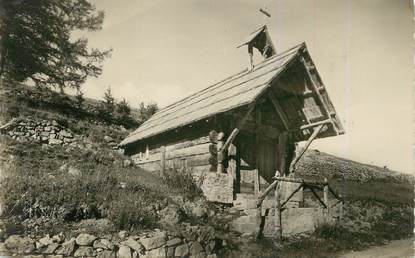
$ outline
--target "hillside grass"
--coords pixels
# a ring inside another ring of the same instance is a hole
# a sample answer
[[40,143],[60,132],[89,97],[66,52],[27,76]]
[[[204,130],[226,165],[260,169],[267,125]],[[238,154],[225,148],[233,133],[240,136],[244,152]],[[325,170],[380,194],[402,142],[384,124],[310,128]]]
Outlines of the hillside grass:
[[139,125],[138,120],[139,117],[138,110],[131,108],[131,116],[127,117],[123,117],[122,121],[116,117],[108,118],[101,115],[106,110],[102,110],[100,101],[88,98],[83,98],[81,105],[74,96],[59,92],[46,88],[38,88],[19,83],[2,80],[0,82],[0,92],[1,108],[0,121],[6,122],[12,118],[22,116],[28,116],[41,119],[54,119],[63,123],[73,121],[83,121],[89,123],[97,123],[116,126],[123,126],[128,129],[135,128]]
[[[123,167],[122,163],[125,157],[112,150],[102,147],[90,150],[77,149],[68,152],[62,146],[50,147],[44,147],[35,143],[18,143],[3,135],[1,141],[7,143],[6,155],[13,158],[13,162],[7,173],[6,178],[0,184],[0,198],[4,201],[5,211],[3,219],[10,222],[7,234],[27,232],[36,232],[59,233],[64,228],[69,229],[77,223],[86,219],[109,219],[113,226],[102,230],[134,230],[149,229],[160,226],[158,211],[164,208],[168,203],[175,202],[170,198],[178,194],[189,200],[202,197],[196,184],[189,175],[177,173],[173,176],[167,177],[132,167]],[[79,175],[70,175],[68,167],[78,170]],[[66,168],[61,167],[66,163]]]

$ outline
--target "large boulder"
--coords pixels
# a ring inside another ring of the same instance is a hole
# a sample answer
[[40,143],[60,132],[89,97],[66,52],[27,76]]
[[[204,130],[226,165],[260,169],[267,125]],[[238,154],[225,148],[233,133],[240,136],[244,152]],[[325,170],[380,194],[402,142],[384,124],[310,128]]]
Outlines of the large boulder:
[[140,241],[147,251],[148,250],[149,250],[157,248],[162,246],[166,244],[167,238],[166,233],[164,232],[160,232],[153,236],[154,237],[140,239]]
[[81,246],[75,251],[74,256],[77,257],[89,257],[96,256],[96,254],[93,248],[88,246]]
[[116,253],[113,251],[105,250],[97,253],[97,258],[116,258]]
[[147,252],[146,253],[144,257],[153,258],[165,258],[166,256],[166,248],[164,247],[159,247],[161,248],[154,249]]
[[117,257],[122,258],[132,258],[131,250],[128,246],[122,245],[121,246],[120,244],[119,249],[117,253]]
[[60,244],[54,243],[52,243],[48,245],[45,251],[43,251],[43,253],[48,254],[52,254],[58,249],[59,245]]
[[58,249],[56,253],[59,254],[66,256],[70,256],[74,253],[76,245],[76,241],[75,238],[71,238],[71,239],[63,243],[59,249]]
[[76,243],[81,246],[92,246],[93,243],[96,239],[96,237],[92,235],[84,233],[83,233],[79,235],[78,236],[76,239]]
[[131,237],[129,238],[125,241],[121,242],[121,244],[129,247],[138,253],[141,253],[144,249],[143,245],[142,245],[138,242],[132,238]]
[[182,244],[184,245],[177,246],[175,250],[175,254],[174,252],[175,257],[186,257],[189,253],[189,249],[187,245],[188,244]]
[[35,241],[30,238],[26,236],[12,235],[5,242],[6,247],[10,252],[20,254],[27,254],[32,253],[35,249]]
[[103,239],[97,240],[95,241],[93,245],[94,248],[96,249],[100,248],[106,250],[114,250],[115,246],[112,242],[105,238],[101,238]]

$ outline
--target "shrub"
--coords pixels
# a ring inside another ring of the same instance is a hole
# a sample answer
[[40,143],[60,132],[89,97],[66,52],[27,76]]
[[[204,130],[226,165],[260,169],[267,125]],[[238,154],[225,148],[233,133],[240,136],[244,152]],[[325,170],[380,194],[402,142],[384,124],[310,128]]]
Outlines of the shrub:
[[172,168],[165,171],[162,176],[164,183],[175,190],[188,197],[193,198],[202,196],[202,191],[200,188],[200,182],[196,182],[192,174],[192,170],[181,170]]

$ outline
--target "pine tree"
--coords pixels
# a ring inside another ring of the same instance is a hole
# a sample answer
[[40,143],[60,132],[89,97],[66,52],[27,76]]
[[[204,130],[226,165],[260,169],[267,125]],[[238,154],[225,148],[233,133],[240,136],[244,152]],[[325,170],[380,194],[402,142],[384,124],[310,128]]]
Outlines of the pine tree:
[[54,87],[62,90],[67,87],[78,89],[83,82],[90,76],[95,77],[99,76],[102,71],[101,63],[109,55],[110,51],[101,51],[97,49],[88,49],[88,42],[86,38],[73,39],[72,31],[96,31],[101,29],[105,13],[96,10],[95,6],[86,0],[0,0],[2,12],[0,18],[0,78],[15,80],[21,82],[32,80],[37,87]]

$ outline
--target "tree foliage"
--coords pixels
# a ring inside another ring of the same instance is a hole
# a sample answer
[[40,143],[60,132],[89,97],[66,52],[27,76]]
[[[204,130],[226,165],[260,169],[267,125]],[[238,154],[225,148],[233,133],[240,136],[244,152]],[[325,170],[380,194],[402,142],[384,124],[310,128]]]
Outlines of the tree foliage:
[[131,114],[131,108],[128,102],[124,99],[121,100],[121,101],[117,103],[116,107],[116,111],[119,117],[122,119],[128,118]]
[[159,108],[157,104],[153,102],[148,103],[140,102],[139,107],[139,122],[140,124],[146,121],[147,120],[154,114],[159,110]]
[[67,87],[78,89],[83,82],[90,76],[96,77],[100,75],[102,71],[101,63],[109,55],[110,51],[101,51],[97,49],[88,49],[88,39],[81,37],[74,40],[73,31],[96,31],[101,29],[105,13],[96,10],[95,6],[86,0],[2,0],[2,13],[0,19],[0,77],[21,82],[31,79],[36,86],[58,88],[62,90]]

